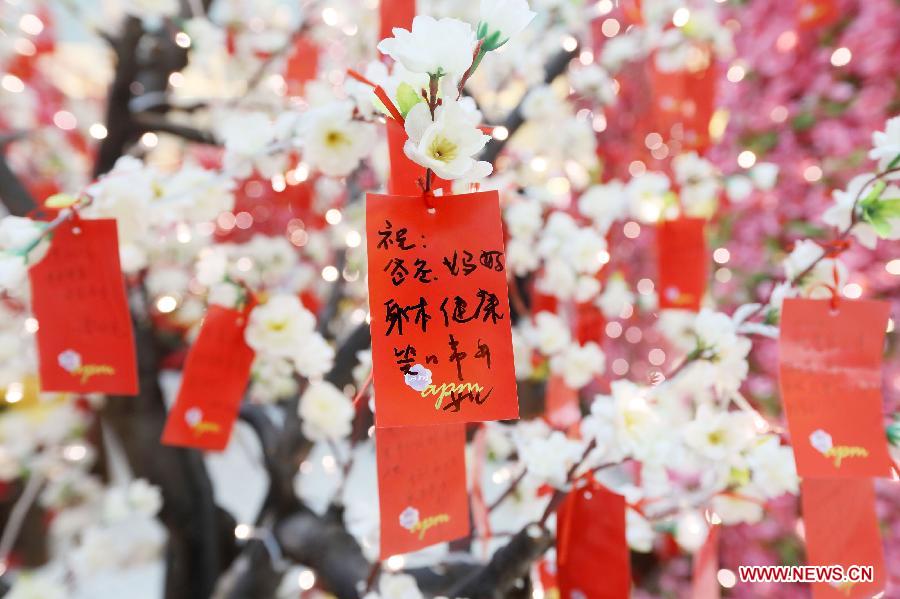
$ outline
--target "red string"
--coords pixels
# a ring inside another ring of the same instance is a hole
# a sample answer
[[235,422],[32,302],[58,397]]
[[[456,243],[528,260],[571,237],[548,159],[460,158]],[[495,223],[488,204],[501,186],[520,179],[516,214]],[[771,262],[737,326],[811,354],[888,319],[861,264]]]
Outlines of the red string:
[[366,394],[368,389],[373,382],[373,378],[374,370],[370,370],[370,372],[352,401],[352,404],[355,410],[362,399]]
[[354,79],[373,88],[376,96],[385,106],[392,116],[399,124],[403,125],[405,120],[400,112],[382,87],[371,81],[353,69],[348,69],[347,74]]

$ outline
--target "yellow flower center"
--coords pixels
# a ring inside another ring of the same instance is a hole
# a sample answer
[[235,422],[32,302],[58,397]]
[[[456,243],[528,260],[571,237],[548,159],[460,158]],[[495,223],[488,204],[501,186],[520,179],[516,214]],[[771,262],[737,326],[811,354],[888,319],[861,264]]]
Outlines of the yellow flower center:
[[342,131],[338,130],[331,130],[326,133],[325,138],[325,144],[328,146],[333,148],[344,144],[348,144],[350,141],[347,135],[345,135]]
[[457,157],[458,151],[458,146],[446,137],[440,136],[435,136],[428,149],[429,156],[436,160],[447,163],[451,162]]
[[721,444],[724,440],[725,434],[721,431],[713,431],[708,434],[708,442],[712,445],[716,445]]
[[269,321],[266,326],[270,331],[275,332],[280,332],[286,329],[288,325],[288,320],[282,320],[280,321]]

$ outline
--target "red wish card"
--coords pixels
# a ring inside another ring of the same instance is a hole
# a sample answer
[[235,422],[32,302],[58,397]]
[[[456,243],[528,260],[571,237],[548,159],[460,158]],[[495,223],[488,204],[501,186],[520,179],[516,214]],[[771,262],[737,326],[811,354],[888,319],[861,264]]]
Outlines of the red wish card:
[[510,419],[518,416],[503,242],[497,191],[434,198],[435,210],[431,213],[422,197],[368,195],[366,209],[371,323],[377,427],[387,427]]
[[51,244],[46,256],[30,270],[33,313],[39,324],[37,339],[39,353],[41,388],[45,391],[121,394],[134,395],[138,390],[135,345],[123,278],[120,267],[116,223],[113,219],[84,220],[77,217],[61,224],[53,233]]
[[653,113],[656,123],[656,130],[662,133],[663,137],[680,136],[684,150],[704,150],[710,144],[709,124],[715,109],[715,91],[717,79],[716,63],[695,72],[683,71],[668,72],[659,70],[654,55],[649,62],[653,104]]
[[548,379],[545,396],[545,418],[552,427],[564,430],[572,426],[582,418],[579,403],[578,392],[567,386],[561,376],[551,374]]
[[412,26],[412,22],[416,14],[416,0],[380,0],[379,5],[379,15],[380,19],[379,36],[379,41],[393,36],[392,32],[393,28],[402,28],[410,30]]
[[465,424],[453,424],[438,426],[389,428],[376,429],[376,446],[380,515],[380,559],[421,549],[428,546],[466,536],[470,530],[469,508],[466,481],[465,454]]
[[890,475],[890,463],[882,418],[881,369],[884,338],[890,307],[888,303],[868,300],[841,300],[834,311],[830,300],[785,299],[782,312],[779,353],[781,389],[799,475],[826,478],[860,478]]
[[198,336],[187,357],[178,396],[168,416],[162,439],[163,444],[191,447],[208,450],[221,451],[226,447],[250,373],[254,352],[243,339],[247,316],[243,312],[211,304],[204,319]]
[[630,560],[626,534],[625,500],[623,496],[613,493],[590,477],[579,481],[587,483],[582,487],[578,487],[568,494],[557,512],[557,574],[561,597],[581,597],[585,599],[624,599],[630,596]]
[[[403,148],[408,137],[403,125],[392,119],[388,119],[386,124],[389,153],[389,165],[390,171],[387,186],[389,195],[416,195],[421,194],[422,190],[420,183],[424,184],[425,174],[425,168],[410,160],[406,155]],[[440,189],[447,193],[451,191],[451,183],[433,175],[432,184],[435,189]]]
[[836,0],[798,0],[796,5],[797,9],[797,22],[800,29],[805,30],[829,25],[835,21],[840,17],[840,11]]
[[699,550],[695,553],[693,562],[691,599],[719,599],[721,595],[721,587],[717,578],[719,567],[719,526],[711,526],[706,540]]
[[681,218],[676,220],[664,221],[657,226],[658,284],[659,308],[678,308],[697,311],[706,288],[708,258],[704,231],[706,220],[699,218]]
[[872,479],[847,480],[806,478],[802,480],[800,488],[808,563],[812,566],[842,566],[843,574],[831,567],[826,574],[831,581],[812,584],[815,599],[871,598],[884,588],[885,570],[884,556],[875,509],[875,495]]

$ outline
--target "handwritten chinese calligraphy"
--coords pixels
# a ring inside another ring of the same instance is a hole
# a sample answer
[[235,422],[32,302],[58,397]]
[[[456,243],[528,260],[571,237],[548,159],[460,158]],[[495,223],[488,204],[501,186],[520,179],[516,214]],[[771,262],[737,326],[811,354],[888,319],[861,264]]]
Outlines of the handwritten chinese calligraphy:
[[376,425],[382,427],[515,418],[518,414],[512,352],[504,251],[497,192],[487,192],[435,198],[436,210],[430,214],[421,197],[369,195],[367,202],[367,225],[371,319],[376,394]]

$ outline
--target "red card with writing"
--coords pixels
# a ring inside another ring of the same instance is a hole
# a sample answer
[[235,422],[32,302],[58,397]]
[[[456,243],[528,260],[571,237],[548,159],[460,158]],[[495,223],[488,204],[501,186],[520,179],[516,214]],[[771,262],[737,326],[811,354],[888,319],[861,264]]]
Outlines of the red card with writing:
[[677,308],[698,311],[707,284],[707,265],[708,259],[705,236],[705,219],[697,218],[682,218],[660,223],[657,228],[658,284],[659,308]]
[[[846,576],[859,582],[826,582],[812,584],[815,599],[870,598],[884,588],[885,568],[883,549],[875,509],[875,494],[872,479],[851,480],[806,478],[802,480],[800,486],[808,565],[827,566],[839,565],[844,567]],[[874,572],[849,572],[845,569],[850,566],[870,566]],[[861,581],[864,573],[868,581]]]
[[41,387],[43,391],[92,392],[133,395],[138,391],[135,344],[119,259],[116,221],[111,219],[88,220],[75,218],[63,223],[54,231],[48,254],[29,270],[32,293],[32,310],[39,324],[37,339],[39,354]]
[[831,301],[790,298],[783,302],[779,351],[781,389],[799,475],[826,478],[842,478],[890,476],[890,462],[882,417],[881,368],[884,338],[890,307],[886,302],[867,300],[841,300],[833,312]]
[[721,595],[721,587],[717,578],[719,567],[718,553],[719,549],[719,526],[711,526],[706,540],[694,556],[693,562],[691,599],[719,599]]
[[402,28],[410,30],[416,13],[416,0],[380,0],[379,5],[379,15],[380,19],[379,28],[379,41],[393,36],[392,30],[396,27]]
[[380,551],[382,559],[462,537],[469,533],[470,525],[465,463],[465,424],[376,429],[376,440],[380,517]]
[[[420,182],[424,183],[426,169],[412,161],[407,157],[403,149],[408,137],[403,126],[392,119],[388,119],[386,124],[389,153],[389,161],[390,171],[387,186],[389,195],[417,195],[422,193]],[[440,189],[447,193],[451,191],[451,182],[433,176],[432,184],[435,189]]]
[[243,312],[211,304],[204,319],[198,336],[187,357],[178,396],[169,413],[162,438],[163,444],[191,447],[208,450],[221,451],[227,446],[250,373],[254,353],[244,340],[246,317]]
[[586,599],[627,599],[630,594],[630,560],[626,534],[625,500],[623,496],[611,492],[591,478],[581,480],[588,482],[585,486],[575,489],[566,496],[557,513],[557,574],[561,597],[582,597]]
[[370,296],[371,325],[377,426],[384,427],[468,422],[517,418],[518,408],[512,349],[504,251],[497,191],[434,198],[435,211],[431,213],[422,197],[367,195],[368,280]]

